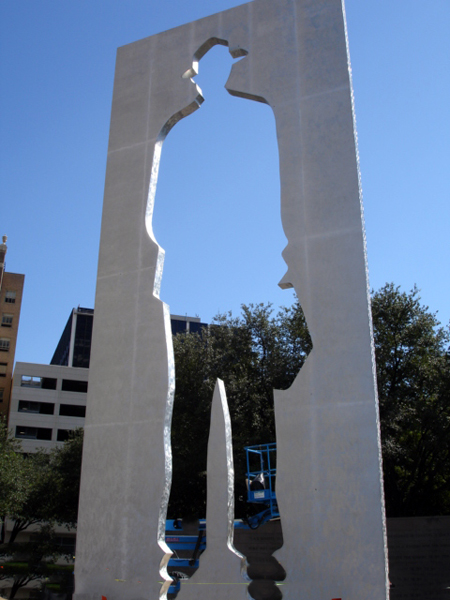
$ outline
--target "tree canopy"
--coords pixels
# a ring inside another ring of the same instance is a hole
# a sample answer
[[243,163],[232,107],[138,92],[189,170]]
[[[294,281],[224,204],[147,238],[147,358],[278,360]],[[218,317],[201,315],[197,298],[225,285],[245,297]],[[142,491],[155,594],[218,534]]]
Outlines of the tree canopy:
[[26,471],[26,466],[23,455],[20,453],[21,443],[10,436],[7,427],[6,420],[2,417],[0,420],[0,515],[8,515],[13,512],[16,506],[22,505],[26,498],[29,490],[29,482]]
[[388,516],[420,516],[450,514],[450,369],[449,330],[442,327],[434,314],[420,302],[419,290],[415,288],[407,293],[390,283],[372,295],[372,307],[377,370],[386,507]]
[[[242,313],[238,318],[228,314],[217,316],[212,325],[198,334],[183,334],[174,337],[176,372],[176,389],[172,433],[174,472],[169,514],[173,518],[195,513],[200,517],[205,515],[206,455],[211,401],[216,378],[224,379],[232,421],[237,497],[245,497],[245,465],[244,446],[274,441],[273,389],[285,389],[291,385],[312,347],[307,325],[300,305],[296,302],[292,307],[280,309],[275,315],[270,304],[242,306]],[[449,332],[440,325],[435,315],[422,305],[417,288],[406,294],[392,284],[387,284],[372,296],[373,322],[377,369],[387,516],[437,515],[450,513],[450,369]],[[236,516],[243,517],[246,506],[244,502],[236,506]]]
[[[174,518],[182,516],[204,516],[206,508],[206,454],[212,396],[217,377],[224,380],[232,422],[236,488],[236,498],[245,497],[245,446],[273,441],[275,436],[273,389],[285,389],[290,386],[312,347],[302,308],[297,304],[289,308],[281,308],[275,315],[271,304],[242,305],[242,314],[235,318],[230,313],[217,316],[210,327],[197,334],[182,334],[174,337],[174,346],[176,370],[176,390],[172,428],[174,466],[169,515]],[[236,505],[236,516],[243,516],[247,504],[243,502]]]
[[[54,449],[47,453],[43,451],[28,455],[21,454],[21,444],[8,433],[5,423],[0,428],[0,514],[2,518],[2,536],[0,540],[0,579],[9,582],[9,598],[12,600],[19,589],[34,580],[40,580],[50,577],[56,581],[63,581],[65,586],[69,585],[72,568],[67,572],[64,567],[52,565],[49,560],[64,556],[72,558],[69,550],[61,547],[54,529],[56,523],[70,527],[76,525],[77,517],[83,435],[83,429],[75,430],[61,448]],[[14,524],[6,540],[4,523],[7,516]],[[18,534],[35,524],[32,534],[21,541]]]
[[64,524],[75,527],[77,518],[83,436],[83,429],[78,429],[73,432],[63,446],[47,452],[41,450],[34,454],[25,455],[21,453],[20,442],[9,436],[5,425],[1,431],[4,441],[3,449],[0,453],[0,466],[5,462],[7,466],[4,472],[1,468],[1,482],[5,481],[6,485],[1,486],[0,497],[1,515],[9,517],[13,522],[13,528],[8,541],[9,545],[14,543],[17,535],[31,525],[42,522]]
[[[247,507],[245,502],[245,446],[275,441],[273,390],[289,388],[313,346],[300,304],[296,303],[291,307],[274,311],[270,304],[244,305],[240,316],[218,315],[210,326],[195,334],[179,334],[174,337],[176,369],[176,392],[172,428],[172,440],[174,461],[172,490],[169,507],[169,518],[204,516],[206,509],[206,454],[212,397],[216,379],[224,379],[232,421],[236,479],[236,497],[244,500],[236,505],[236,516],[243,517]],[[391,282],[371,295],[377,370],[386,507],[388,516],[440,515],[450,513],[450,368],[449,329],[441,326],[435,314],[421,304],[418,289],[403,292]],[[37,522],[76,524],[82,448],[82,430],[76,431],[61,449],[26,457],[20,454],[20,442],[9,437],[4,421],[0,426],[0,516],[9,515],[14,521],[12,544],[20,531]]]

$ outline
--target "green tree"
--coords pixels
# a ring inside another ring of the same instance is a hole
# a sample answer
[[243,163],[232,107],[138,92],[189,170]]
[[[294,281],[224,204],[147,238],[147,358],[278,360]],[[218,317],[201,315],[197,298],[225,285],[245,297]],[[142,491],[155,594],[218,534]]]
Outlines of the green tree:
[[386,507],[388,516],[409,516],[450,514],[450,362],[448,329],[441,327],[436,315],[420,302],[419,292],[416,287],[407,294],[390,282],[373,294],[372,307],[376,353]]
[[70,432],[69,437],[61,447],[52,450],[49,457],[49,463],[53,474],[52,481],[52,486],[51,503],[49,507],[49,519],[58,523],[74,528],[77,523],[79,490],[80,486],[82,453],[83,445],[83,428],[78,428]]
[[9,590],[8,600],[13,600],[18,591],[32,581],[38,580],[43,581],[61,571],[73,571],[73,566],[55,565],[57,559],[65,555],[59,546],[53,528],[50,524],[41,524],[37,532],[33,534],[28,542],[16,543],[16,542],[0,546],[0,581],[7,581]]
[[13,545],[19,533],[34,524],[53,521],[52,508],[53,501],[52,498],[53,490],[55,490],[54,479],[54,474],[51,467],[48,454],[42,451],[24,457],[22,465],[23,469],[21,476],[26,478],[27,486],[27,493],[21,502],[12,506],[7,515],[13,522],[13,527],[7,544]]
[[[291,308],[282,308],[275,316],[270,305],[243,306],[239,318],[228,314],[218,316],[210,327],[199,334],[178,335],[174,339],[176,366],[176,390],[172,434],[174,457],[174,477],[169,513],[173,517],[185,516],[192,512],[200,516],[205,515],[206,455],[211,401],[216,378],[220,377],[225,383],[232,421],[237,496],[245,496],[244,446],[274,441],[273,389],[285,389],[289,387],[303,364],[312,346],[304,316],[297,302]],[[449,332],[440,325],[435,315],[422,305],[417,288],[406,294],[392,284],[387,284],[373,295],[372,306],[377,366],[387,516],[437,515],[450,513],[450,369]],[[245,503],[235,512],[242,517]]]
[[5,517],[13,512],[17,506],[22,506],[26,499],[29,492],[29,483],[27,466],[24,457],[20,454],[21,448],[20,441],[13,438],[7,428],[6,420],[2,418],[0,421],[0,513],[1,525],[0,544],[3,543],[5,534]]
[[[204,517],[206,494],[206,454],[212,396],[217,377],[224,380],[232,422],[237,497],[245,496],[245,463],[244,446],[275,441],[273,389],[286,389],[292,382],[312,347],[302,310],[298,304],[290,308],[284,308],[274,315],[271,304],[243,305],[241,317],[233,317],[230,313],[217,316],[210,327],[199,334],[185,334],[174,336],[174,346],[176,369],[176,390],[172,428],[172,441],[174,461],[172,490],[169,512],[170,517],[188,516],[192,513]],[[236,506],[236,514],[241,517],[246,506]]]
[[[8,469],[0,469],[1,477],[10,487],[0,488],[1,507],[4,512],[13,522],[13,527],[7,542],[3,538],[0,544],[0,580],[8,580],[10,589],[9,598],[13,599],[18,590],[34,580],[42,580],[50,575],[57,581],[65,582],[72,571],[60,573],[61,567],[52,565],[51,561],[61,556],[72,557],[59,546],[54,529],[54,523],[64,524],[68,527],[74,527],[77,521],[77,517],[83,435],[83,429],[75,430],[61,448],[54,449],[48,453],[40,452],[26,456],[20,453],[21,449],[20,443],[11,437],[4,426],[1,432],[0,467],[5,463]],[[17,541],[19,533],[36,524],[39,524],[38,531],[30,535],[26,542]]]
[[[11,459],[21,467],[12,478],[15,482],[15,486],[21,490],[20,497],[16,495],[18,501],[13,501],[6,506],[3,513],[13,520],[13,527],[8,542],[13,545],[19,533],[34,524],[43,522],[65,524],[69,527],[75,527],[77,520],[83,438],[83,431],[81,428],[72,432],[62,447],[53,449],[49,452],[39,451],[26,457],[20,454],[16,450],[12,451]],[[9,442],[15,444],[15,440]]]

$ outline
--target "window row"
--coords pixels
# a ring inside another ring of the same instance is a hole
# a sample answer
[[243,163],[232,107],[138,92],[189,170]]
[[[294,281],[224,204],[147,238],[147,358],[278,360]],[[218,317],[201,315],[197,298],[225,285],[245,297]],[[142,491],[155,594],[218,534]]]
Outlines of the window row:
[[7,303],[15,303],[16,299],[16,291],[7,291],[9,290],[5,291],[5,296],[4,301]]
[[0,351],[8,352],[10,348],[10,339],[8,338],[0,338]]
[[[55,404],[53,403],[19,400],[18,412],[25,412],[35,414],[44,414],[53,415]],[[59,410],[59,416],[85,417],[86,410],[85,406],[66,404],[61,404]]]
[[11,314],[3,313],[2,315],[1,326],[4,327],[11,327],[13,322],[13,315]]
[[[55,390],[57,389],[57,379],[53,378],[34,376],[30,376],[22,375],[20,383],[21,387],[28,387]],[[62,379],[61,391],[66,391],[82,393],[87,393],[88,385],[88,381],[82,381],[66,379]]]
[[[20,439],[24,439],[46,441],[52,441],[52,429],[48,428],[32,427],[16,426],[15,438]],[[57,432],[57,441],[62,442],[66,441],[69,437],[72,430],[58,429]]]
[[[70,535],[54,536],[51,541],[60,549],[65,553],[73,554],[75,553],[76,535]],[[41,540],[39,534],[31,534],[30,539],[31,542],[40,542]]]

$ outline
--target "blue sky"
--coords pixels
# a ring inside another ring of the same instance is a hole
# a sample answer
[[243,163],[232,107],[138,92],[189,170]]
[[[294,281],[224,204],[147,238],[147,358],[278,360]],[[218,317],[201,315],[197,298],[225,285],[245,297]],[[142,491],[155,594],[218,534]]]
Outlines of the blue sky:
[[[24,296],[16,360],[49,363],[70,311],[76,305],[93,307],[116,47],[240,4],[231,0],[94,0],[0,0],[0,235],[8,235],[7,271],[26,273]],[[445,324],[449,321],[450,276],[449,209],[450,3],[446,0],[429,2],[390,0],[367,1],[347,0],[346,7],[350,42],[368,246],[370,284],[376,290],[389,280],[408,290],[416,283],[424,300]],[[197,80],[207,99],[200,110],[174,127],[165,141],[155,205],[155,234],[167,253],[161,295],[175,314],[198,315],[207,322],[220,310],[238,312],[241,303],[272,301],[275,305],[292,303],[292,293],[277,288],[286,268],[280,254],[285,244],[279,214],[278,160],[273,116],[268,106],[231,97],[223,89],[232,61],[224,47],[215,47],[201,62]]]

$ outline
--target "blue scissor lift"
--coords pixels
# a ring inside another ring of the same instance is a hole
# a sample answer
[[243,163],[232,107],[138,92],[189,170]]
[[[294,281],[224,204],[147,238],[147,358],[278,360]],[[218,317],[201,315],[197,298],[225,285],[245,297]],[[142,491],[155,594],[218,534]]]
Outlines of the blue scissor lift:
[[248,503],[261,506],[261,510],[255,514],[247,517],[247,523],[250,528],[254,529],[272,519],[279,517],[275,488],[276,470],[276,443],[270,443],[246,447],[247,473],[247,499]]
[[[235,528],[247,528],[254,529],[267,522],[280,516],[276,499],[275,487],[276,471],[276,442],[245,447],[247,470],[246,480],[247,488],[247,502],[258,511],[246,517],[245,521],[235,521]],[[180,588],[180,579],[189,578],[187,573],[185,578],[183,570],[190,571],[198,568],[200,554],[206,549],[206,520],[200,520],[198,536],[184,535],[182,520],[168,520],[166,524],[166,542],[174,552],[174,556],[168,562],[169,571],[174,580],[168,591],[170,595],[176,594]],[[179,554],[189,554],[188,558]]]

